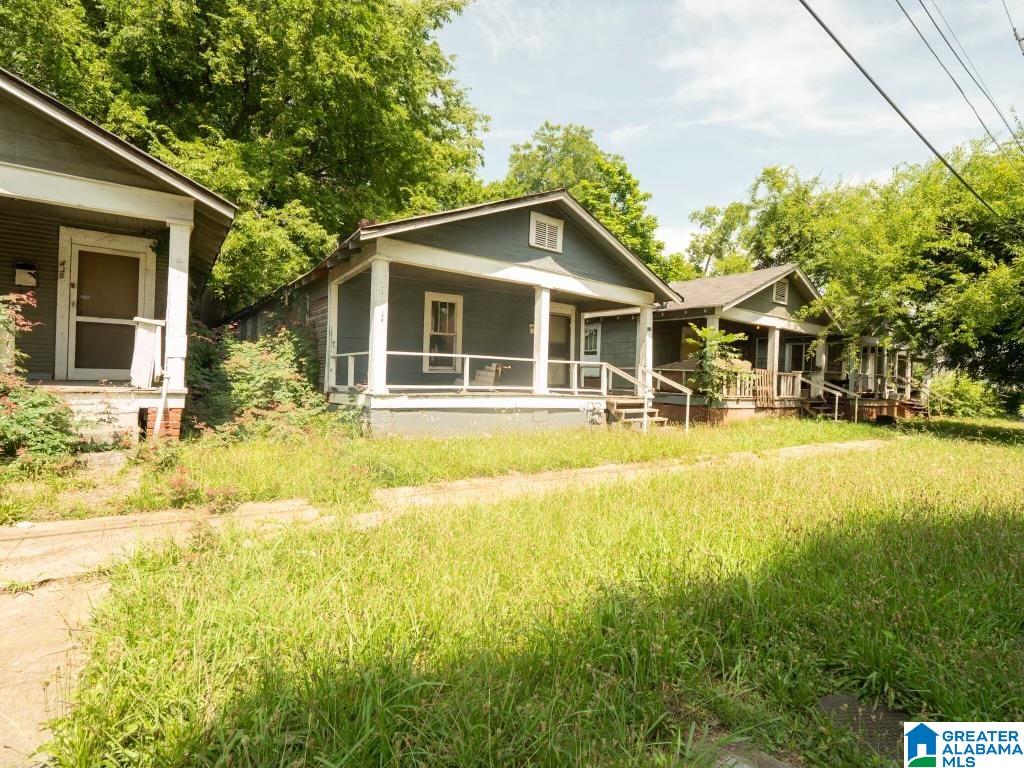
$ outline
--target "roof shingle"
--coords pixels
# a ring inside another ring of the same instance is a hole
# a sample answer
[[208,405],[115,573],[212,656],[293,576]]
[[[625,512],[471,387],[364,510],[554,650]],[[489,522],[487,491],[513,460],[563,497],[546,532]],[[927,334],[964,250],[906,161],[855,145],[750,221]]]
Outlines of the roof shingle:
[[747,295],[771,284],[795,269],[796,264],[785,264],[779,266],[737,274],[674,282],[669,285],[683,298],[683,303],[671,302],[664,309],[687,309],[725,306]]

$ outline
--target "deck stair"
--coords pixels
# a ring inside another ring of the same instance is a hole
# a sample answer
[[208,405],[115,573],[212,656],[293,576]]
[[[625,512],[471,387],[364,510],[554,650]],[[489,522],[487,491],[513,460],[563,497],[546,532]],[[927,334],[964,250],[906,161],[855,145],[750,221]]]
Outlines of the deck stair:
[[[814,417],[833,418],[836,411],[834,401],[819,395],[819,397],[806,397],[800,400],[801,414],[814,418]],[[845,398],[840,399],[838,413],[840,419],[846,420],[846,405]]]
[[620,397],[608,397],[608,415],[613,423],[620,423],[628,428],[641,430],[646,410],[648,426],[665,426],[668,422],[667,418],[660,415],[656,406],[645,407],[645,403],[642,398]]
[[899,400],[899,405],[905,413],[913,417],[922,417],[927,418],[930,414],[928,406],[924,404],[919,400],[911,398],[912,399],[903,399]]

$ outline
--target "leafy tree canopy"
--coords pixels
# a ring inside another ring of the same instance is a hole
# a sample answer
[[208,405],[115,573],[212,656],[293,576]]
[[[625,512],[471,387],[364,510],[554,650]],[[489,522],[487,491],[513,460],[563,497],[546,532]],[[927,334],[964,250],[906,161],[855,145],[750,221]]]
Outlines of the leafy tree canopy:
[[109,128],[242,205],[242,213],[225,244],[214,285],[235,308],[319,260],[336,234],[353,229],[360,218],[386,218],[408,210],[449,207],[478,194],[479,131],[485,123],[451,75],[451,64],[432,35],[465,5],[465,0],[147,0],[5,0],[0,5],[0,62]]
[[963,369],[1003,385],[1018,385],[1024,378],[1024,189],[1021,184],[1024,160],[1019,153],[1005,155],[978,143],[956,149],[951,160],[1001,215],[993,218],[938,162],[898,166],[886,182],[824,184],[820,178],[803,179],[791,168],[766,167],[752,185],[747,198],[723,208],[707,208],[691,217],[702,228],[689,249],[690,260],[710,266],[712,272],[727,273],[737,264],[765,267],[796,261],[824,291],[824,302],[849,334],[881,335],[889,342],[907,343],[942,364]]

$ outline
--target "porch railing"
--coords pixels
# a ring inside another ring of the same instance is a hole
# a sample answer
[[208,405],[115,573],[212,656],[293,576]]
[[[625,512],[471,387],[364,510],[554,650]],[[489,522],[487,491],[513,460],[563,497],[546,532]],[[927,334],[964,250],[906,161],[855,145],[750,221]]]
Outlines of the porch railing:
[[829,382],[824,381],[823,377],[819,380],[812,380],[798,374],[801,383],[805,383],[811,387],[811,391],[821,388],[823,399],[826,393],[833,395],[833,406],[834,420],[838,421],[839,415],[839,402],[843,394],[850,396],[853,400],[853,421],[857,422],[858,416],[860,394]]
[[779,372],[776,377],[776,388],[775,397],[781,399],[797,399],[801,397],[801,381],[809,381],[803,378],[801,372]]
[[[562,366],[568,368],[568,383],[564,386],[548,384],[548,393],[578,395],[635,397],[644,400],[643,428],[645,432],[649,425],[647,412],[657,391],[663,387],[676,390],[686,396],[685,429],[689,428],[691,390],[681,383],[672,380],[653,370],[649,371],[653,384],[647,386],[643,368],[633,369],[637,376],[606,362],[563,360],[548,360],[549,377]],[[534,392],[533,385],[510,384],[501,381],[501,372],[507,365],[529,363],[532,368],[536,363],[534,358],[487,355],[389,351],[385,354],[390,358],[449,359],[453,361],[452,371],[431,371],[429,375],[450,373],[453,378],[450,383],[437,382],[423,383],[396,383],[390,378],[385,385],[389,391],[486,392]],[[330,354],[338,375],[344,365],[346,385],[332,384],[351,390],[358,390],[356,378],[356,364],[358,359],[369,356],[367,351]],[[597,385],[588,384],[584,369],[598,371]],[[486,361],[484,366],[474,366],[474,362]]]

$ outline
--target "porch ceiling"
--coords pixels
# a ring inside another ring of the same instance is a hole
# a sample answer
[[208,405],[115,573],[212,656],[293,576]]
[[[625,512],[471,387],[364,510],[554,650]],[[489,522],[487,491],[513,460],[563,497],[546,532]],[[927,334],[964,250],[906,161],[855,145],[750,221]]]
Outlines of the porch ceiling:
[[[433,282],[447,286],[475,289],[483,287],[489,291],[526,297],[532,302],[534,287],[529,285],[434,269],[393,262],[390,267],[391,279],[400,278],[413,279],[427,283]],[[597,301],[590,298],[563,291],[552,290],[551,297],[552,302],[578,305],[579,311],[597,311],[613,309],[627,309],[631,306],[608,301]]]
[[[77,227],[110,233],[155,238],[167,231],[167,224],[163,222],[23,200],[5,196],[0,192],[0,213],[19,214],[53,221],[63,226]],[[205,273],[211,269],[223,238],[223,232],[212,227],[197,211],[191,245],[191,260]]]

